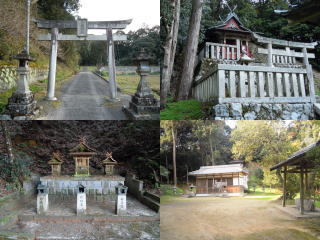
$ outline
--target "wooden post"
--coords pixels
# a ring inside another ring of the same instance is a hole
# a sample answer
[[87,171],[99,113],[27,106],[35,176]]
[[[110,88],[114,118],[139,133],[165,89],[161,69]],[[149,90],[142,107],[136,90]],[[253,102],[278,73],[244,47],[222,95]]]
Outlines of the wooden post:
[[52,28],[51,31],[51,48],[50,52],[49,71],[48,81],[47,96],[47,100],[50,100],[53,101],[58,99],[55,96],[55,91],[56,71],[57,62],[58,44],[58,35],[59,33],[58,28]]
[[273,66],[272,57],[272,44],[270,41],[268,44],[268,64],[271,68]]
[[306,168],[305,175],[305,192],[307,197],[309,197],[309,188],[308,175],[307,170]]
[[304,212],[304,178],[303,167],[301,164],[300,171],[300,212],[303,216]]
[[308,57],[307,50],[304,46],[303,50],[303,54],[304,58],[303,57],[303,62],[306,66],[309,65]]
[[284,168],[284,172],[283,187],[283,207],[287,206],[286,205],[286,185],[287,171],[287,166],[285,166]]

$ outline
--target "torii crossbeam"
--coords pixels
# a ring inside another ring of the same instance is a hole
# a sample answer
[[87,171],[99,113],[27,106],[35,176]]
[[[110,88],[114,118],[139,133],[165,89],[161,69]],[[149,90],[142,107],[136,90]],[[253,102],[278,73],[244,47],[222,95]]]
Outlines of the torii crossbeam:
[[[113,29],[125,29],[132,21],[132,19],[127,20],[111,21],[89,21],[86,19],[79,19],[75,21],[55,20],[42,20],[36,19],[32,21],[34,21],[39,29],[51,29],[51,34],[42,34],[38,36],[38,40],[43,41],[51,41],[50,61],[49,66],[49,71],[47,95],[47,100],[56,100],[55,93],[55,82],[57,58],[58,46],[58,41],[81,41],[85,40],[90,41],[107,41],[108,45],[108,59],[109,77],[111,98],[114,100],[117,99],[117,89],[115,75],[116,75],[115,64],[114,41],[126,41],[127,39],[126,35],[122,35],[118,34],[113,35],[112,32]],[[106,35],[88,35],[88,29],[106,29]],[[59,34],[59,29],[77,29],[77,35],[67,35]]]

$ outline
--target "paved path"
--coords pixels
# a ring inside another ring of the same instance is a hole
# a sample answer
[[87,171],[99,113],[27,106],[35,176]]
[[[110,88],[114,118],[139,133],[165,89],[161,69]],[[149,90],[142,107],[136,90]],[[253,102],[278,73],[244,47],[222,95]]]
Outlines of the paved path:
[[83,70],[70,81],[65,84],[62,88],[61,93],[57,93],[58,100],[57,107],[51,107],[47,115],[41,119],[54,120],[126,120],[127,118],[122,111],[123,104],[127,106],[131,96],[120,94],[121,101],[116,103],[106,102],[106,98],[110,96],[109,89],[109,83],[89,71]]

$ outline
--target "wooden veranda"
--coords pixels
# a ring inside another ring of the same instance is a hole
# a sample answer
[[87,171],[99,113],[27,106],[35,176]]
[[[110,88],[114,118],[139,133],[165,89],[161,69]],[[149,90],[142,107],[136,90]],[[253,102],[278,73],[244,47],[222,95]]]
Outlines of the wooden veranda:
[[304,215],[304,202],[306,193],[309,189],[308,174],[314,170],[317,165],[314,155],[310,154],[314,151],[319,148],[320,144],[320,140],[296,152],[292,155],[286,160],[277,164],[270,168],[271,172],[273,170],[280,169],[283,174],[283,207],[287,206],[286,205],[287,178],[287,173],[300,173],[300,213]]

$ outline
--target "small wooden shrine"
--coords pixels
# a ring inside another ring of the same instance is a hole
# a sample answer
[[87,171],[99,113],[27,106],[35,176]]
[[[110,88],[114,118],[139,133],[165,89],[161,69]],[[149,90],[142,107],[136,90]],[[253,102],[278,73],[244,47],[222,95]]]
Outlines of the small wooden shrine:
[[48,163],[51,167],[51,172],[52,176],[60,176],[61,174],[61,165],[63,162],[59,153],[58,152],[54,152],[51,159],[48,162]]
[[114,166],[118,164],[116,160],[112,158],[112,152],[108,153],[107,151],[106,158],[107,159],[103,160],[103,163],[105,167],[105,174],[108,175],[113,175],[114,173]]
[[73,158],[75,162],[75,176],[89,176],[90,174],[90,160],[92,156],[96,154],[96,150],[95,150],[87,145],[85,138],[81,138],[79,144],[70,150],[70,154]]

